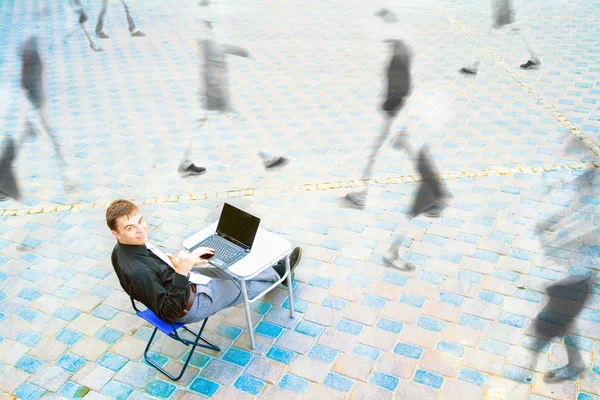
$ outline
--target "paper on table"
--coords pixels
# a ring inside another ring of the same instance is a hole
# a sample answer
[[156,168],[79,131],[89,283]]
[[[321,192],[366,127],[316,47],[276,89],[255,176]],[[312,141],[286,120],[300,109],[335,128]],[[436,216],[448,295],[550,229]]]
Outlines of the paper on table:
[[203,275],[199,273],[194,271],[190,271],[189,280],[189,282],[196,284],[202,285],[206,285],[213,279],[211,278]]

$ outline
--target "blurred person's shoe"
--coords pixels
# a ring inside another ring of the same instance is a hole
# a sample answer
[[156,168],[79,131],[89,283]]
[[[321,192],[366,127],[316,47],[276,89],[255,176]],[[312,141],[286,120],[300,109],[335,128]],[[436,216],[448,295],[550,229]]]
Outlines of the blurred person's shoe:
[[533,56],[525,63],[520,65],[520,68],[523,69],[539,69],[540,65],[541,67],[541,62],[538,57]]
[[465,66],[460,69],[459,72],[465,75],[473,75],[477,74],[478,67],[480,63],[481,62],[475,62],[473,65],[469,66]]
[[181,178],[185,178],[191,176],[200,175],[205,174],[207,170],[203,167],[199,167],[193,164],[193,163],[182,161],[179,165],[177,170],[180,175]]

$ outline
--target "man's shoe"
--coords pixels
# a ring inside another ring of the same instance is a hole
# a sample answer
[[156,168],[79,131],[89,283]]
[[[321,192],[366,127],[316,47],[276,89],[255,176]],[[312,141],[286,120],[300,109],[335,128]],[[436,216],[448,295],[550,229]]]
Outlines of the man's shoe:
[[[292,281],[294,277],[294,271],[300,261],[302,254],[302,250],[300,247],[296,247],[292,252],[289,257],[290,267],[290,272],[292,276]],[[285,274],[286,270],[285,265],[285,260],[280,260],[274,267],[275,270],[279,275],[281,277]],[[287,279],[282,282],[283,285],[287,287]]]
[[473,75],[477,74],[477,70],[480,63],[478,61],[471,66],[467,66],[463,67],[458,71],[461,73],[467,75]]
[[186,167],[184,167],[185,163],[181,162],[178,168],[178,171],[181,178],[185,178],[190,176],[199,175],[206,173],[206,168],[202,167],[195,166],[193,163],[190,164]]
[[96,36],[99,38],[104,39],[108,39],[109,37],[105,32],[101,31],[96,31]]
[[287,158],[286,158],[282,156],[275,156],[261,151],[257,154],[262,158],[264,166],[267,169],[279,167],[286,165],[288,162]]
[[134,37],[145,37],[146,35],[146,34],[138,30],[137,31],[131,32],[130,33],[131,36]]
[[351,203],[355,206],[360,208],[364,208],[366,204],[367,199],[367,195],[368,193],[366,189],[362,190],[349,192],[344,198],[347,202]]
[[520,68],[528,70],[529,69],[537,69],[540,67],[541,63],[541,62],[537,57],[533,56],[525,63],[520,65]]

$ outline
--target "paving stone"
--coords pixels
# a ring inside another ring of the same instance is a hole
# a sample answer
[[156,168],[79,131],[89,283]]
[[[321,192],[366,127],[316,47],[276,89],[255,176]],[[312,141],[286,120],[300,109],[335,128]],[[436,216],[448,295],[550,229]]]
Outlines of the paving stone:
[[14,366],[17,362],[23,355],[29,351],[29,347],[25,345],[18,342],[13,341],[9,339],[6,339],[0,342],[0,361],[9,365]]
[[11,393],[29,378],[27,373],[12,367],[8,365],[0,365],[0,390],[4,392]]
[[507,398],[511,397],[520,398],[528,398],[531,391],[531,386],[527,385],[511,380],[495,376],[491,376],[489,380],[488,390],[489,396],[494,396],[500,398]]
[[158,371],[151,367],[145,365],[130,361],[120,370],[114,376],[114,380],[122,383],[137,389],[142,389],[157,375]]
[[266,385],[262,392],[259,394],[258,398],[263,399],[271,399],[294,400],[299,400],[305,397],[301,396],[294,392],[282,389],[280,387],[271,385]]
[[545,354],[520,347],[511,346],[506,356],[506,363],[522,368],[533,369],[536,371],[545,373],[548,369],[548,358]]
[[[235,346],[241,349],[255,354],[264,355],[269,349],[275,341],[274,339],[255,334],[255,339],[256,349],[252,350],[251,348],[250,339],[247,331],[244,331],[240,336],[235,342]],[[215,343],[222,348],[227,348],[229,345],[229,341],[224,338],[222,343]],[[207,353],[212,353],[217,354],[216,352],[207,351]]]
[[423,309],[423,314],[432,317],[445,321],[452,322],[457,322],[460,312],[459,308],[443,302],[434,299],[430,299],[425,302]]
[[405,325],[402,331],[398,336],[398,339],[401,341],[419,346],[425,348],[433,348],[437,342],[440,335],[436,332],[431,331],[415,326],[409,325]]
[[329,292],[330,296],[336,297],[352,302],[359,302],[365,294],[366,290],[361,287],[343,282],[335,282]]
[[[285,372],[285,367],[281,364],[262,357],[254,357],[246,369],[245,373],[271,384],[276,384],[283,376]],[[292,373],[299,375],[296,371]],[[296,358],[303,356],[297,356]]]
[[575,398],[577,390],[576,382],[565,381],[558,383],[548,383],[544,382],[542,374],[536,374],[533,380],[532,394],[533,393],[554,399],[560,399]]
[[84,314],[80,314],[77,318],[68,324],[67,327],[72,330],[79,332],[87,336],[93,336],[101,328],[105,325],[106,321],[90,315]]
[[207,398],[205,397],[190,391],[184,389],[178,388],[174,393],[171,398],[171,399],[176,400],[201,400]]
[[409,379],[412,377],[417,365],[417,361],[416,360],[392,353],[382,353],[375,365],[375,370],[379,371],[383,373],[396,376],[405,379]]
[[364,400],[387,399],[392,399],[393,397],[392,393],[384,389],[375,386],[371,384],[366,384],[361,382],[357,382],[354,386],[352,391],[350,394],[349,399]]
[[388,302],[382,313],[382,316],[403,322],[407,324],[411,324],[415,323],[421,314],[421,311],[418,309],[410,306],[406,304],[393,302]]
[[29,377],[28,381],[51,392],[57,392],[60,388],[70,377],[72,374],[59,367],[49,364],[45,364],[38,369],[34,374]]
[[373,363],[364,359],[345,354],[340,354],[336,359],[332,367],[332,371],[351,378],[355,380],[366,382],[373,368]]
[[414,399],[433,400],[438,399],[438,391],[430,387],[418,384],[408,381],[401,381],[395,393],[395,399],[399,400],[402,399]]
[[373,326],[377,321],[379,315],[373,308],[358,304],[350,304],[343,312],[343,318],[360,323],[364,325]]
[[143,355],[145,347],[147,343],[141,340],[131,336],[125,335],[111,347],[110,351],[116,354],[120,355],[129,359],[129,360],[136,361],[140,359]]
[[426,350],[420,363],[420,367],[429,371],[442,375],[450,377],[457,377],[462,363],[460,359],[444,353],[440,353],[433,350]]
[[359,342],[368,346],[374,347],[384,351],[391,351],[396,343],[397,335],[380,329],[367,326],[362,331],[358,337]]
[[49,362],[58,360],[66,351],[68,348],[68,346],[52,339],[44,338],[40,343],[30,350],[29,354],[32,356],[44,361],[49,361]]
[[217,382],[223,385],[230,386],[234,383],[242,372],[242,368],[235,365],[217,359],[213,359],[207,366],[202,369],[201,375],[202,377],[211,381]]
[[313,382],[323,382],[329,372],[331,365],[322,361],[302,355],[297,355],[289,366],[289,373],[303,378]]
[[[243,329],[247,328],[247,323],[245,311],[243,308],[239,308],[235,307],[237,308],[232,308],[222,322],[231,325],[236,326]],[[262,315],[255,313],[251,311],[251,315],[252,325],[254,328],[259,323],[262,318]],[[288,320],[289,318],[289,311],[286,310],[288,314]]]
[[95,391],[100,391],[113,377],[115,373],[107,368],[89,363],[87,363],[76,373],[71,378],[72,381],[78,384],[89,388]]
[[109,345],[97,339],[88,337],[84,337],[74,345],[70,349],[72,353],[88,361],[95,361],[101,357],[109,348]]
[[442,395],[446,398],[455,398],[459,399],[468,400],[472,399],[474,400],[483,398],[484,389],[471,383],[459,380],[445,380],[442,386],[441,391]]
[[296,352],[302,354],[306,354],[313,344],[314,340],[312,337],[305,335],[292,331],[285,331],[276,342],[277,345],[282,347]]
[[316,344],[326,347],[345,353],[349,353],[354,347],[358,340],[356,337],[348,333],[337,330],[330,328],[326,328],[318,339]]
[[246,393],[241,392],[230,387],[222,386],[216,394],[211,398],[215,399],[230,400],[228,399],[237,400],[242,400],[253,399],[253,396]]
[[466,366],[473,368],[477,370],[484,371],[493,374],[501,374],[502,369],[505,359],[504,357],[486,352],[476,349],[467,348],[466,350],[464,362]]
[[324,307],[317,305],[313,305],[305,314],[303,319],[325,326],[334,326],[338,323],[342,316],[342,312],[332,308]]
[[[181,378],[176,382],[182,386],[188,386],[200,372],[198,368],[197,368],[192,365],[188,365],[185,372]],[[171,360],[163,367],[166,371],[175,376],[178,376],[183,366],[183,362]]]

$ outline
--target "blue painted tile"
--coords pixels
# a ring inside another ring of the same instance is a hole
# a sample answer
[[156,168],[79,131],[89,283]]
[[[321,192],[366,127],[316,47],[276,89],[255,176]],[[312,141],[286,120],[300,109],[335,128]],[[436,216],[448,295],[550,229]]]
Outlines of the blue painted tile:
[[17,398],[21,400],[37,400],[41,398],[46,391],[46,390],[42,388],[32,384],[28,382],[22,384],[15,390],[14,395]]
[[324,307],[331,308],[339,311],[343,310],[347,307],[348,303],[346,300],[334,297],[328,296],[323,300],[322,305]]
[[250,394],[256,397],[260,393],[264,386],[264,382],[248,375],[242,375],[235,381],[234,387],[239,390]]
[[316,337],[320,335],[323,330],[323,326],[307,321],[300,321],[297,326],[296,325],[295,331],[312,337]]
[[343,319],[338,322],[336,328],[339,330],[343,332],[349,333],[355,336],[359,335],[361,333],[364,326],[362,324],[347,320]]
[[583,308],[579,315],[580,318],[589,321],[597,323],[600,323],[600,311],[584,308]]
[[395,345],[393,352],[395,353],[408,358],[419,359],[423,353],[423,349],[419,347],[401,342],[400,342]]
[[388,221],[378,220],[375,225],[377,228],[393,232],[398,227],[398,223]]
[[410,252],[406,252],[403,258],[404,261],[411,263],[416,265],[423,266],[425,265],[428,259],[428,257],[420,254],[413,253],[409,251]]
[[520,274],[516,272],[500,268],[496,268],[494,272],[494,276],[500,279],[508,280],[512,282],[514,282],[518,280],[520,276]]
[[462,357],[465,351],[464,346],[455,343],[444,341],[440,341],[437,346],[437,350],[441,352],[451,354],[458,357]]
[[441,291],[443,292],[439,292],[438,296],[439,300],[445,303],[453,305],[457,307],[461,307],[464,301],[464,297],[457,295],[453,293],[445,292]]
[[360,344],[359,344],[354,347],[352,354],[368,359],[372,361],[376,361],[380,355],[380,351],[374,348],[370,347]]
[[[169,360],[166,356],[150,351],[148,353],[148,357],[151,361],[160,366],[163,367],[166,365]],[[151,366],[144,358],[141,362],[142,364],[147,366]]]
[[28,308],[23,308],[17,315],[19,318],[31,323],[40,318],[43,314],[39,311]]
[[[66,381],[56,393],[57,394],[68,399],[77,399],[83,397],[89,393],[90,389],[84,386],[75,383],[71,381]],[[117,399],[122,400],[122,398]],[[117,397],[112,397],[115,398]]]
[[[308,309],[310,305],[310,303],[301,299],[297,298],[294,298],[294,310],[299,313],[305,313]],[[282,304],[282,308],[288,309],[289,311],[289,299],[286,299],[284,303]]]
[[337,356],[338,352],[332,349],[324,347],[319,345],[315,345],[310,350],[307,355],[312,358],[329,363],[332,363]]
[[[205,367],[210,361],[211,359],[212,358],[204,354],[198,352],[194,352],[190,360],[190,365],[192,365],[200,369]],[[185,361],[189,355],[189,351],[187,351],[180,359],[180,361],[185,362]]]
[[482,318],[469,314],[464,314],[464,313],[459,316],[458,324],[461,325],[468,326],[474,329],[481,330],[484,328],[485,324],[485,320]]
[[338,391],[345,393],[349,392],[353,384],[352,380],[340,375],[333,373],[329,373],[325,379],[324,385]]
[[393,376],[382,373],[375,371],[371,377],[369,382],[374,385],[381,387],[390,391],[394,391],[399,383],[399,379]]
[[367,294],[362,298],[361,305],[366,305],[366,306],[380,310],[384,308],[387,303],[387,300],[380,297],[375,296]]
[[564,337],[564,341],[565,345],[579,349],[579,350],[590,351],[594,348],[594,343],[592,340],[582,337],[568,334]]
[[474,283],[480,283],[482,279],[482,275],[471,271],[464,270],[460,269],[457,275],[457,279],[463,280]]
[[44,363],[41,361],[26,354],[19,359],[15,365],[15,367],[24,371],[30,374],[34,374]]
[[222,359],[237,365],[244,367],[250,362],[253,357],[251,353],[232,347],[223,355]]
[[439,375],[420,369],[415,372],[414,381],[421,384],[438,389],[440,388],[443,382],[443,377]]
[[533,276],[553,281],[556,280],[557,276],[557,272],[548,269],[536,267],[531,267],[530,270],[529,274]]
[[415,295],[406,293],[403,293],[400,298],[400,302],[404,303],[416,308],[421,308],[425,302],[425,298],[420,296]]
[[29,301],[33,301],[42,295],[42,292],[36,289],[29,288],[25,288],[16,295],[21,298]]
[[354,223],[347,223],[343,225],[342,229],[349,230],[356,233],[361,233],[364,231],[365,227],[365,225]]
[[85,364],[84,360],[80,358],[70,354],[66,354],[59,359],[56,363],[58,366],[70,372],[75,373]]
[[258,324],[255,329],[255,333],[273,338],[277,338],[283,331],[283,328],[277,325],[276,325],[266,322],[263,321]]
[[381,280],[384,282],[396,285],[397,286],[405,286],[408,280],[409,279],[405,276],[397,273],[390,272],[386,272],[382,278]]
[[500,323],[508,325],[519,328],[523,328],[525,324],[526,320],[526,317],[519,315],[506,312],[502,312],[499,316],[498,320]]
[[113,344],[117,342],[123,335],[123,333],[110,328],[102,327],[95,335],[96,338],[105,342],[109,344]]
[[330,289],[334,282],[331,280],[319,277],[316,277],[311,279],[308,283],[309,285],[314,286],[320,287],[326,289]]
[[503,371],[503,376],[508,379],[514,380],[523,383],[528,384],[532,382],[533,378],[533,373],[530,371],[522,368],[506,365]]
[[72,321],[78,317],[81,313],[82,312],[78,310],[70,307],[61,307],[53,314],[54,316],[64,320],[67,321]]
[[423,244],[424,243],[428,243],[433,244],[438,246],[442,246],[446,239],[443,237],[431,234],[425,234],[422,239]]
[[439,332],[443,329],[445,325],[444,321],[439,320],[425,316],[420,316],[417,325],[422,328],[433,331]]
[[33,347],[39,343],[43,338],[42,336],[36,333],[29,331],[23,331],[16,339],[16,341],[25,345],[29,347]]
[[294,357],[294,353],[285,349],[279,347],[273,346],[267,351],[266,357],[273,360],[281,363],[286,365],[290,364]]
[[484,250],[475,250],[472,256],[474,258],[485,260],[485,261],[496,262],[499,260],[499,254],[497,253],[492,252]]
[[526,300],[526,301],[539,303],[540,302],[542,297],[541,293],[526,289],[520,289],[515,293],[515,297],[519,299]]
[[[234,341],[241,335],[242,331],[242,329],[238,328],[238,327],[222,323],[217,328],[217,334],[224,337]],[[254,329],[256,333],[256,330],[258,327]]]
[[443,283],[446,278],[445,276],[440,274],[428,271],[422,271],[420,278],[421,280],[438,285]]
[[347,268],[353,268],[356,264],[356,260],[352,258],[348,257],[340,256],[336,256],[333,261],[334,264],[337,265]]
[[220,386],[219,384],[199,377],[197,377],[190,386],[190,390],[201,394],[209,398],[213,396],[219,390]]
[[310,382],[307,380],[291,374],[286,374],[279,383],[279,387],[283,389],[295,392],[302,395],[307,389]]
[[343,244],[340,242],[334,240],[328,239],[327,239],[322,242],[321,241],[320,247],[335,251],[339,251],[343,249]]
[[311,231],[317,233],[327,235],[330,231],[332,228],[333,227],[329,226],[323,224],[317,223],[312,223],[310,229]]
[[480,386],[486,386],[489,379],[488,375],[478,371],[465,368],[461,368],[459,375],[459,379]]
[[484,301],[494,304],[498,305],[503,303],[504,297],[504,296],[497,293],[492,292],[484,290],[481,290],[479,293],[478,298]]
[[159,380],[153,380],[146,388],[146,392],[151,395],[156,397],[168,399],[177,387],[169,383]]
[[81,333],[65,328],[60,331],[56,336],[56,340],[68,345],[72,345],[76,343],[79,339],[81,339],[83,335]]
[[346,280],[346,282],[349,284],[355,285],[364,288],[368,287],[370,283],[370,278],[360,275],[356,275],[352,274],[351,276],[350,274]]
[[439,258],[442,260],[457,264],[460,264],[462,260],[463,256],[463,255],[458,253],[445,250],[442,250]]
[[401,322],[386,318],[381,318],[377,324],[377,327],[384,330],[397,334],[399,334],[403,328],[404,324]]
[[509,346],[503,343],[493,340],[486,338],[481,340],[479,347],[481,350],[492,353],[504,356],[508,353]]
[[534,257],[534,254],[528,251],[523,250],[515,248],[513,248],[510,255],[513,257],[524,260],[528,261],[532,261]]
[[127,364],[128,359],[122,356],[112,353],[108,352],[103,354],[101,358],[98,360],[98,364],[102,366],[115,372],[117,372]]

